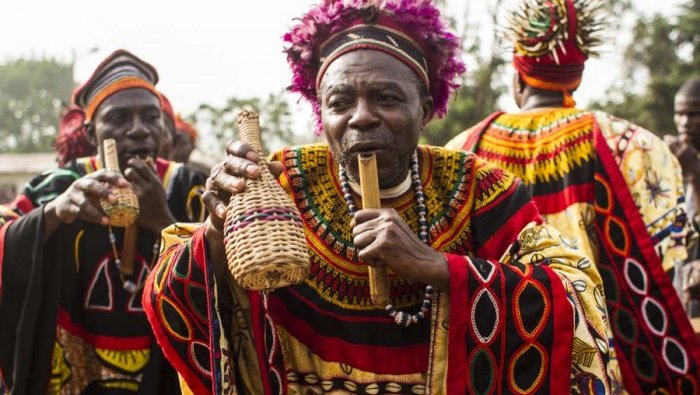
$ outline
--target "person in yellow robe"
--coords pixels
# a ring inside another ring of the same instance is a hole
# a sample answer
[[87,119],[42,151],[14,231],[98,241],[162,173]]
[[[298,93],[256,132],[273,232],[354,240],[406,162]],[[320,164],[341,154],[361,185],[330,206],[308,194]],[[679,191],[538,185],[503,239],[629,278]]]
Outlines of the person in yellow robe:
[[666,145],[652,133],[628,121],[600,112],[576,109],[572,94],[580,84],[585,61],[601,42],[605,7],[596,0],[517,1],[504,30],[514,49],[513,64],[515,69],[514,96],[521,111],[514,113],[497,112],[449,142],[446,147],[474,152],[496,166],[512,172],[523,180],[545,220],[572,239],[595,263],[603,278],[611,332],[610,341],[616,352],[609,366],[615,392],[646,393],[698,393],[700,380],[700,345],[691,328],[672,284],[673,268],[686,257],[685,242],[687,231],[680,166]]

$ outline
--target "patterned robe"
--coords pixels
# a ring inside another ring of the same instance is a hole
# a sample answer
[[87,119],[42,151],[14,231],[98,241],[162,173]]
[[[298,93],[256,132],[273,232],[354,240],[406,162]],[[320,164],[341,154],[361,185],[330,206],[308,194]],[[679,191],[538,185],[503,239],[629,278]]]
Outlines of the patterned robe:
[[447,147],[475,152],[490,162],[519,176],[531,192],[540,212],[548,223],[575,240],[586,253],[593,257],[604,280],[607,304],[619,368],[614,361],[610,364],[612,380],[618,383],[617,390],[633,393],[700,393],[700,344],[691,330],[671,281],[675,266],[685,258],[684,242],[687,230],[683,201],[683,189],[680,166],[665,144],[649,131],[605,113],[562,108],[511,114],[496,113],[448,143]]
[[[141,304],[142,289],[133,294],[122,288],[126,279],[142,285],[155,259],[154,245],[160,236],[139,227],[133,275],[128,279],[117,270],[107,227],[78,220],[71,224],[61,224],[52,237],[43,243],[43,205],[65,191],[74,181],[98,168],[98,162],[95,157],[80,159],[64,167],[48,171],[31,180],[21,195],[9,206],[0,206],[0,336],[0,394],[4,385],[15,394],[107,394],[157,393],[158,388],[166,389],[168,367],[155,344]],[[204,212],[200,197],[205,176],[177,163],[158,160],[156,166],[167,193],[169,207],[177,220],[202,221]],[[117,250],[122,248],[124,229],[114,227]],[[170,385],[177,391],[177,378],[171,368]]]
[[[215,277],[213,263],[208,257],[203,227],[176,225],[163,232],[166,244],[156,269],[149,276],[144,294],[144,306],[160,346],[181,377],[185,392],[225,394],[356,394],[529,393],[569,393],[571,370],[586,372],[574,386],[606,391],[609,387],[605,370],[609,352],[605,336],[605,312],[601,279],[591,263],[574,244],[553,229],[540,224],[540,216],[520,181],[471,154],[419,146],[420,175],[426,197],[431,247],[445,254],[450,274],[449,292],[436,292],[430,319],[408,328],[398,327],[383,309],[371,306],[366,265],[358,260],[348,212],[338,180],[338,167],[325,144],[287,149],[273,156],[286,167],[279,181],[301,211],[310,254],[310,275],[303,283],[266,293],[243,291],[227,275]],[[425,284],[389,274],[392,304],[413,314],[420,307]],[[413,190],[383,202],[384,207],[394,208],[415,233],[418,229],[418,213]],[[359,196],[352,195],[360,208]]]

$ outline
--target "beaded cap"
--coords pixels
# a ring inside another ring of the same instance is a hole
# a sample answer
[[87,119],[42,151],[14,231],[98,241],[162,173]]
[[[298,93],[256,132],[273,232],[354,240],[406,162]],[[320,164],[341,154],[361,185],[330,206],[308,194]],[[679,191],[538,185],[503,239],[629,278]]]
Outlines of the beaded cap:
[[528,85],[545,90],[560,90],[567,93],[576,89],[580,84],[585,62],[588,57],[598,55],[597,49],[604,41],[604,34],[606,4],[601,0],[517,0],[513,10],[509,14],[508,20],[502,30],[506,40],[514,45],[514,65],[520,76]]

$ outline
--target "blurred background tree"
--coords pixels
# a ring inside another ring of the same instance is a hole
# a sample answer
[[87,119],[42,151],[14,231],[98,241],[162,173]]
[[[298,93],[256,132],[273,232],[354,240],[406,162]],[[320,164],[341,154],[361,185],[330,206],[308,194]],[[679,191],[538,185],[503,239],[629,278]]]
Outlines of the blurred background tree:
[[634,121],[640,125],[660,135],[676,133],[673,121],[673,101],[675,93],[684,82],[695,75],[700,75],[700,0],[687,0],[676,17],[667,17],[659,14],[644,18],[638,11],[632,11],[638,18],[633,28],[633,40],[624,51],[625,57],[623,77],[611,86],[592,107],[599,108],[616,115]]
[[[673,132],[673,95],[682,82],[700,72],[700,0],[687,0],[675,16],[654,15],[646,17],[633,6],[644,7],[643,0],[609,0],[612,18],[611,41],[632,34],[629,45],[616,44],[613,48],[621,46],[624,53],[623,75],[606,90],[600,92],[592,106],[634,121],[660,134]],[[475,124],[500,106],[502,100],[509,91],[510,82],[505,77],[511,52],[499,41],[495,25],[502,19],[507,0],[466,0],[462,15],[451,15],[449,5],[458,0],[436,0],[450,18],[454,29],[460,34],[469,69],[463,78],[462,85],[451,102],[446,118],[433,121],[426,130],[422,142],[441,145],[463,130]],[[68,103],[73,86],[73,63],[65,63],[51,58],[16,59],[0,65],[0,152],[50,152],[59,121],[61,109]],[[200,151],[218,155],[224,143],[234,137],[236,113],[242,108],[253,108],[260,111],[267,149],[276,149],[282,146],[310,142],[313,138],[313,121],[295,115],[295,98],[284,90],[266,97],[250,98],[231,97],[223,105],[203,104],[186,118],[195,122],[203,137]],[[622,20],[636,20],[629,26],[623,26]]]
[[[505,83],[499,75],[505,62],[504,52],[495,27],[499,13],[506,0],[482,0],[482,4],[487,8],[488,19],[482,19],[483,25],[475,23],[468,18],[473,1],[467,1],[465,11],[464,24],[461,28],[457,26],[456,20],[451,18],[452,27],[460,33],[464,52],[471,61],[468,63],[478,65],[474,68],[468,68],[467,72],[462,79],[462,85],[456,92],[449,105],[449,110],[443,119],[434,119],[428,126],[422,136],[422,142],[434,145],[443,145],[453,137],[470,126],[477,123],[496,109],[499,98],[507,91]],[[446,1],[436,1],[444,10],[446,6]],[[490,29],[485,38],[483,31]],[[481,45],[485,42],[491,42],[488,46]]]
[[[510,58],[510,47],[501,40],[497,27],[503,19],[503,14],[511,2],[504,0],[467,0],[463,18],[464,26],[457,28],[455,18],[450,19],[454,28],[460,32],[464,50],[470,66],[462,80],[462,85],[456,92],[450,103],[449,110],[444,118],[435,120],[429,124],[422,138],[422,142],[441,146],[462,131],[474,125],[499,108],[499,102],[504,94],[508,94],[510,81],[503,79],[505,67],[511,67],[507,63]],[[609,0],[610,15],[626,15],[632,8],[631,0]],[[472,9],[477,3],[486,10],[487,18],[470,19],[469,15]],[[617,30],[621,18],[611,19],[611,31]],[[447,4],[445,0],[436,1],[444,10]]]
[[270,152],[288,145],[293,145],[307,142],[300,135],[296,135],[293,130],[295,122],[288,99],[288,95],[284,90],[275,94],[271,94],[264,98],[242,98],[230,97],[224,105],[219,107],[209,104],[203,104],[192,114],[188,116],[188,120],[196,124],[198,129],[207,133],[210,138],[208,145],[200,148],[214,155],[219,156],[227,141],[237,137],[238,130],[236,122],[236,115],[243,109],[259,112],[263,136],[264,152]]
[[52,145],[59,123],[61,110],[70,98],[74,84],[72,64],[62,62],[52,58],[41,59],[18,59],[0,65],[0,152],[48,152],[52,150]]

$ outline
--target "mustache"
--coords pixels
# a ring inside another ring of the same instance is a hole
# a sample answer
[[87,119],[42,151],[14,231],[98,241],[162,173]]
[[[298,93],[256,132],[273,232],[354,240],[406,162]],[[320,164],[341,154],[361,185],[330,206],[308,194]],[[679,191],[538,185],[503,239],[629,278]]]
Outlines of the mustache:
[[341,146],[345,153],[351,147],[360,143],[376,143],[377,145],[392,146],[394,142],[393,136],[390,132],[378,130],[379,131],[349,131],[342,137]]

